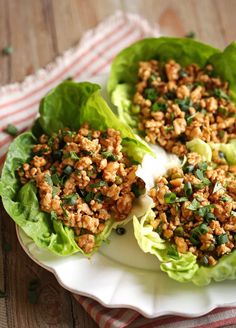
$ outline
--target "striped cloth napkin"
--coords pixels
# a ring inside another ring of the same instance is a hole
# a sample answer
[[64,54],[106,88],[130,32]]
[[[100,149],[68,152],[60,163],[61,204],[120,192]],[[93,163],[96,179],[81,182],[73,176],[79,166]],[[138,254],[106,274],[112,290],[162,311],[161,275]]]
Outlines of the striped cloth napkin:
[[[93,30],[87,32],[76,47],[67,51],[44,69],[39,70],[35,75],[29,76],[21,83],[17,83],[1,87],[0,90],[0,166],[3,163],[6,151],[12,138],[3,131],[9,123],[13,124],[17,127],[19,131],[23,131],[29,127],[34,121],[38,111],[39,100],[52,88],[66,78],[71,77],[75,80],[87,79],[90,77],[100,74],[108,73],[110,65],[115,55],[128,45],[142,38],[149,36],[159,36],[158,28],[154,26],[151,27],[144,19],[136,15],[117,12],[106,20]],[[126,327],[133,328],[170,327],[168,328],[183,327],[206,327],[210,328],[233,324],[236,328],[236,307],[217,309],[204,316],[193,319],[174,316],[169,316],[153,319],[148,319],[143,317],[137,312],[133,310],[121,308],[117,309],[106,308],[93,300],[82,296],[74,295],[75,297],[101,328],[122,328]]]

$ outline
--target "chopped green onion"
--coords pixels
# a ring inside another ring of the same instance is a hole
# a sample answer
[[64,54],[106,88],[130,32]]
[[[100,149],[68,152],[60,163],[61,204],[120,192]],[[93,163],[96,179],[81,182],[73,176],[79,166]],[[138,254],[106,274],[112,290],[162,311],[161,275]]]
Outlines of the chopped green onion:
[[170,193],[166,193],[164,196],[164,199],[167,204],[169,204],[174,203],[177,197],[175,193],[171,192],[168,192]]
[[182,226],[178,226],[174,231],[174,235],[181,237],[184,235],[184,230]]
[[172,258],[177,260],[178,258],[179,260],[180,256],[175,246],[173,245],[169,245],[167,251],[167,255]]
[[200,206],[200,204],[196,199],[192,199],[194,200],[189,205],[187,208],[193,211],[199,210],[198,209]]
[[194,166],[192,165],[186,165],[188,166],[184,166],[183,169],[184,173],[189,173],[193,172],[194,168]]
[[191,31],[185,35],[186,38],[195,39],[196,37],[196,33],[192,31]]
[[51,177],[51,179],[54,185],[58,186],[58,184],[59,186],[61,182],[58,174],[56,173],[54,173]]
[[206,171],[208,167],[208,166],[207,162],[199,162],[198,165],[199,169],[203,171]]
[[138,114],[140,111],[140,106],[138,105],[132,105],[131,110],[132,113],[134,114]]
[[226,100],[229,100],[229,96],[222,90],[217,88],[215,88],[213,92],[214,96],[220,99],[222,98]]
[[91,192],[88,192],[84,199],[85,199],[85,202],[88,203],[94,198],[94,193],[90,191]]
[[53,186],[53,181],[52,183],[51,174],[50,176],[47,172],[44,177],[44,179],[49,186]]
[[106,181],[102,181],[101,179],[101,181],[94,183],[89,186],[92,188],[97,188],[102,187],[107,185],[107,182]]
[[11,55],[13,52],[13,47],[12,46],[8,46],[2,49],[2,54],[5,55]]
[[76,194],[69,194],[71,195],[67,195],[63,197],[64,203],[64,204],[69,205],[71,206],[76,205],[78,197],[78,195]]
[[117,161],[118,159],[117,155],[115,155],[110,151],[104,151],[103,153],[102,151],[102,156],[107,159],[111,161]]
[[217,245],[221,245],[226,243],[228,242],[228,238],[227,234],[222,234],[218,236],[216,236],[216,239]]
[[60,188],[59,187],[53,186],[52,189],[52,197],[54,198],[60,190]]
[[69,165],[67,165],[63,170],[63,171],[66,175],[70,175],[73,171],[73,167]]
[[157,102],[153,104],[151,108],[151,111],[154,112],[160,111],[162,112],[166,112],[167,108],[167,105],[164,103],[157,103]]
[[152,101],[155,101],[158,95],[156,89],[152,88],[147,88],[144,90],[144,94],[145,98],[146,98]]
[[190,182],[186,182],[184,186],[184,191],[186,196],[189,197],[190,197],[193,191],[192,190],[192,186]]
[[12,136],[16,136],[18,132],[18,129],[12,124],[8,124],[6,128],[4,130],[5,133],[7,133]]
[[215,193],[219,191],[220,190],[224,190],[224,188],[221,183],[217,181],[214,186],[212,193]]

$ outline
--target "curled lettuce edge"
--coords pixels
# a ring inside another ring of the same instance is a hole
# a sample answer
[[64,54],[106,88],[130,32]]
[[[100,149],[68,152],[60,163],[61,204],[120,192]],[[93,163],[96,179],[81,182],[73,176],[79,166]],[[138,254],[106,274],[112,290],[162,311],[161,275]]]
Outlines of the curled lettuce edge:
[[[33,145],[37,143],[37,138],[42,132],[50,135],[65,127],[75,130],[79,128],[85,122],[89,123],[91,128],[100,130],[104,130],[108,128],[113,128],[121,132],[124,150],[135,162],[141,162],[145,154],[153,154],[149,147],[136,136],[129,127],[120,122],[110,109],[100,94],[98,85],[87,82],[78,83],[66,81],[62,83],[46,95],[42,100],[40,106],[40,117],[36,121],[31,131],[25,132],[14,139],[9,148],[6,160],[3,167],[0,183],[0,195],[2,199],[4,207],[9,215],[35,243],[38,247],[47,249],[58,255],[66,256],[80,251],[86,256],[90,257],[109,236],[112,230],[119,224],[112,219],[106,221],[103,232],[95,236],[95,247],[93,252],[89,254],[85,254],[75,241],[73,229],[67,227],[59,220],[53,219],[50,214],[40,210],[35,183],[31,181],[22,186],[17,175],[16,170],[24,163],[30,160],[31,152]],[[121,224],[125,224],[128,220],[124,220]]]
[[164,62],[170,59],[174,59],[183,66],[193,63],[197,63],[201,68],[208,64],[212,64],[216,75],[229,82],[230,93],[233,101],[236,102],[236,42],[232,42],[222,53],[220,50],[194,40],[183,38],[162,37],[158,38],[149,38],[138,41],[122,51],[116,56],[112,63],[107,89],[113,104],[117,107],[117,111],[121,121],[127,123],[137,134],[138,116],[132,109],[132,99],[135,92],[135,85],[137,82],[138,62],[142,61],[154,59]]

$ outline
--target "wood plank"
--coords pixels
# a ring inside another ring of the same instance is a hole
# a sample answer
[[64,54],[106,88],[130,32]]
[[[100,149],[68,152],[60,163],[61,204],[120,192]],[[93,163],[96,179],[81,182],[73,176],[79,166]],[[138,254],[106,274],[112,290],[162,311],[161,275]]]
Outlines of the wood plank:
[[52,38],[51,24],[50,23],[51,20],[48,9],[48,4],[47,0],[38,1],[24,0],[13,0],[8,1],[9,9],[10,33],[10,42],[14,48],[14,52],[11,57],[11,69],[10,73],[11,77],[11,81],[17,81],[22,80],[25,76],[33,73],[37,69],[54,59],[56,50]]
[[215,0],[183,0],[179,1],[175,0],[169,0],[165,1],[161,0],[146,0],[145,2],[141,0],[131,1],[127,1],[123,0],[123,6],[124,10],[134,12],[143,15],[151,24],[159,24],[161,35],[182,37],[191,31],[195,32],[198,40],[208,43],[220,48],[224,47],[225,42],[221,32],[222,28],[220,25],[218,14],[215,8]]
[[[62,328],[68,328],[73,327],[73,318],[71,308],[71,296],[69,292],[60,287],[53,275],[40,267],[36,264],[25,254],[16,238],[15,224],[3,210],[1,218],[2,222],[3,243],[9,242],[12,250],[4,254],[4,268],[7,296],[5,300],[7,312],[7,320],[8,328],[17,328],[28,327],[33,328],[59,326]],[[39,296],[37,304],[31,304],[28,297],[28,289],[29,283],[36,278],[39,282]]]
[[2,54],[2,52],[3,48],[8,47],[12,44],[10,44],[9,35],[8,6],[7,2],[4,0],[0,0],[0,68],[1,66],[0,75],[0,85],[3,85],[9,82],[9,73],[10,57]]
[[219,20],[221,27],[221,33],[224,37],[225,45],[227,45],[232,42],[236,40],[235,16],[236,10],[236,1],[234,0],[223,0],[225,1],[220,0],[216,0],[215,3],[216,9],[218,13]]
[[106,17],[114,13],[116,10],[121,8],[119,0],[75,0],[52,0],[53,13],[54,17],[53,19],[55,26],[55,32],[58,45],[59,53],[61,53],[78,42],[84,32],[96,26],[98,22],[102,21]]

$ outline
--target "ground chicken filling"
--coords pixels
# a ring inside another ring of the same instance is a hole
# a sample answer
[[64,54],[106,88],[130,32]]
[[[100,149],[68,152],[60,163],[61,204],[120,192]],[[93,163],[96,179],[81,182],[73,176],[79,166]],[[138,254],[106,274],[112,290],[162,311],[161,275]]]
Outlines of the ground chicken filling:
[[211,266],[215,265],[220,257],[233,251],[236,245],[236,166],[229,167],[222,156],[220,151],[218,155],[219,159],[218,164],[203,162],[201,156],[196,153],[188,153],[187,160],[183,167],[177,167],[169,169],[166,176],[157,178],[155,183],[155,187],[151,189],[149,193],[155,204],[154,210],[156,218],[151,221],[154,230],[158,232],[162,238],[171,242],[172,247],[169,255],[174,258],[178,257],[180,253],[184,253],[191,252],[196,255],[198,263],[202,265]]
[[132,112],[137,118],[139,122],[138,128],[145,137],[148,142],[159,145],[169,152],[181,155],[188,153],[185,145],[186,141],[198,138],[206,142],[226,143],[231,139],[236,137],[236,105],[230,100],[228,83],[221,80],[215,77],[212,66],[208,65],[204,69],[200,69],[196,64],[189,65],[184,68],[173,60],[171,60],[164,65],[154,60],[139,63],[138,80],[136,87],[136,92],[133,99]]
[[137,166],[133,164],[122,151],[121,136],[119,132],[111,128],[103,132],[89,129],[89,126],[85,124],[76,132],[64,130],[50,137],[43,135],[39,138],[39,143],[34,146],[32,160],[17,170],[23,185],[30,180],[34,180],[37,185],[41,211],[51,213],[52,218],[62,220],[65,225],[74,229],[76,242],[85,253],[89,253],[95,248],[95,237],[104,230],[106,221],[113,218],[117,221],[123,221],[130,212],[135,198],[140,196],[144,189],[144,182],[136,176]]

